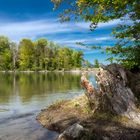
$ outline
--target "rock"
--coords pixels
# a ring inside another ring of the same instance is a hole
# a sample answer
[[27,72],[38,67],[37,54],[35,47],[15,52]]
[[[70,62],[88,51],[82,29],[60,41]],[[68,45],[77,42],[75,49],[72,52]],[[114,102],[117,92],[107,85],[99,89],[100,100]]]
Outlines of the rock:
[[110,138],[105,136],[103,136],[102,139],[105,140],[110,140]]
[[63,133],[59,135],[57,140],[67,140],[67,139],[63,134]]
[[84,132],[84,130],[83,126],[79,125],[81,124],[75,123],[77,124],[73,124],[73,125],[68,127],[64,132],[60,134],[58,140],[66,140],[64,139],[69,140],[69,139],[72,140],[79,139],[83,136]]

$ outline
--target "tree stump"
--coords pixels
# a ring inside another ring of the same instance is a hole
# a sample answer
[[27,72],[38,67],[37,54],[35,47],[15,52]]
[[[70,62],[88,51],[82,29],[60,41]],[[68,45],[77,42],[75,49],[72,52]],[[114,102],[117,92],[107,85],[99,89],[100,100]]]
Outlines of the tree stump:
[[94,112],[98,111],[99,112],[110,112],[117,115],[123,115],[136,122],[140,124],[140,114],[138,110],[136,105],[137,103],[137,98],[135,97],[133,92],[129,86],[129,81],[132,79],[128,79],[127,70],[118,64],[112,64],[107,66],[101,65],[99,72],[96,76],[97,82],[97,89],[88,81],[85,74],[82,75],[81,80],[81,84],[85,91],[85,93],[88,98],[91,108],[93,111]]

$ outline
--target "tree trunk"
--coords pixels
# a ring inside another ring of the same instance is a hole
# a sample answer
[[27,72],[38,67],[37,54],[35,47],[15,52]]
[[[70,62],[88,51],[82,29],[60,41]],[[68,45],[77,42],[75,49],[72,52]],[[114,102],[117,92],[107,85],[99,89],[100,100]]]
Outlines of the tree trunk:
[[96,76],[98,88],[96,90],[86,78],[85,74],[84,73],[81,79],[81,83],[83,87],[85,90],[86,96],[88,97],[91,108],[95,113],[95,111],[104,112],[110,112],[117,115],[123,115],[129,118],[129,119],[133,119],[135,122],[140,124],[140,115],[138,110],[136,106],[137,102],[137,98],[135,97],[133,91],[132,93],[131,87],[128,86],[131,79],[128,79],[128,72],[121,66],[117,64],[110,64],[112,65],[104,66],[102,65],[100,69],[98,74]]

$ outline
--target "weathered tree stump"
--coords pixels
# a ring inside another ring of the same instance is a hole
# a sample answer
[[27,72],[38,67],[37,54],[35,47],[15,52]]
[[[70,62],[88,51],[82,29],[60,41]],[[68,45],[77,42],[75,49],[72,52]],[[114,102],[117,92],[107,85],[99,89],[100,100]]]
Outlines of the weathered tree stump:
[[87,79],[85,74],[82,75],[81,80],[81,84],[84,89],[85,89],[85,93],[88,98],[91,108],[94,112],[96,111],[103,112],[107,112],[107,111],[117,115],[123,115],[136,122],[140,124],[140,114],[138,110],[136,105],[137,103],[137,99],[134,95],[133,91],[132,91],[129,83],[132,80],[127,78],[129,77],[126,69],[125,69],[121,66],[117,64],[112,64],[107,66],[101,65],[101,67],[98,74],[96,76],[98,88],[96,89]]
[[[97,82],[97,88],[94,87],[86,77],[86,75],[84,72],[81,78],[81,84],[86,93],[82,96],[72,100],[62,102],[52,105],[48,108],[44,109],[37,117],[37,119],[42,125],[50,130],[56,131],[60,133],[58,140],[78,140],[107,139],[109,140],[136,139],[140,137],[140,114],[137,108],[138,102],[137,98],[140,97],[140,75],[132,73],[121,66],[117,64],[112,64],[107,66],[101,65],[99,72],[96,76]],[[127,117],[116,117],[115,116],[116,120],[114,120],[112,114],[120,116],[121,115]],[[89,110],[88,102],[89,103],[91,110]],[[106,115],[109,117],[106,120]],[[123,119],[125,120],[119,120],[119,118]]]

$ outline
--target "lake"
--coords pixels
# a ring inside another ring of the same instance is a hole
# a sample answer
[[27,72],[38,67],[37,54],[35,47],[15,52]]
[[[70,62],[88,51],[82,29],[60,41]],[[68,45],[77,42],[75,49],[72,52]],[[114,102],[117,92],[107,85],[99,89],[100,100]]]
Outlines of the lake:
[[[55,140],[58,135],[57,133],[50,131],[45,128],[44,128],[36,121],[36,117],[38,113],[39,113],[41,109],[48,106],[56,101],[64,99],[70,99],[83,93],[83,92],[80,86],[80,79],[81,75],[80,73],[60,72],[50,72],[46,73],[15,73],[17,74],[11,73],[0,73],[0,140]],[[94,85],[95,83],[94,74],[89,74],[89,77],[93,83]]]

